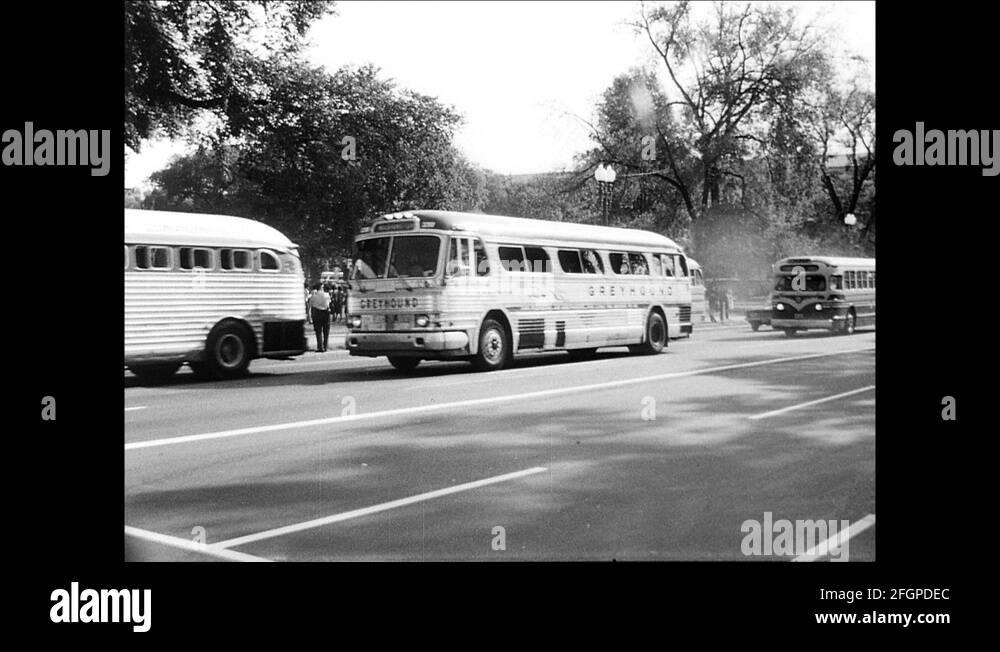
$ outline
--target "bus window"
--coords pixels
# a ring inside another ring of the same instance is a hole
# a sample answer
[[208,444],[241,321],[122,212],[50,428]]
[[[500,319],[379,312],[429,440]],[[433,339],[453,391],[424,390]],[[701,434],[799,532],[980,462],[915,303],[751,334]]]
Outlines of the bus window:
[[136,267],[140,269],[154,269],[163,270],[172,268],[171,259],[171,249],[166,247],[144,246],[138,246],[135,248],[136,262]]
[[841,290],[843,285],[842,280],[842,276],[838,275],[830,275],[830,290]]
[[198,268],[205,269],[213,269],[212,257],[213,251],[209,249],[185,247],[179,248],[179,268],[189,270]]
[[474,243],[474,250],[476,265],[476,272],[478,276],[483,276],[488,275],[490,271],[488,258],[483,244],[481,240],[476,239]]
[[694,278],[696,282],[695,284],[699,286],[704,286],[703,272],[699,269],[694,271]]
[[682,255],[677,254],[673,256],[676,258],[675,266],[675,270],[678,272],[678,276],[684,277],[688,276],[688,271],[686,262],[686,258]]
[[[805,291],[813,292],[826,290],[826,280],[824,276],[813,274],[805,276],[806,282]],[[798,291],[799,289],[793,283],[796,276],[792,275],[776,276],[774,289],[777,291]]]
[[260,269],[263,271],[276,271],[280,270],[280,265],[276,256],[270,252],[265,250],[259,250],[260,262]]
[[468,240],[464,238],[452,237],[450,241],[449,258],[447,272],[450,276],[466,276],[470,274],[471,268],[469,246]]
[[521,247],[507,246],[499,246],[498,250],[501,262],[501,266],[506,270],[512,272],[520,272],[525,271],[524,266],[524,254]]
[[872,270],[871,275],[871,285],[874,290],[876,287],[876,272]]
[[663,270],[663,276],[672,277],[676,276],[676,272],[673,257],[666,254],[660,254],[659,257],[660,258]]
[[662,276],[663,274],[661,261],[659,255],[655,254],[650,254],[651,265],[650,274],[656,276]]
[[358,241],[352,267],[351,279],[371,279],[384,277],[388,253],[390,237],[380,237]]
[[645,256],[639,253],[630,252],[628,255],[631,273],[634,275],[649,275],[648,263],[646,261]]
[[242,249],[222,249],[220,252],[220,268],[224,270],[233,271],[248,271],[252,270],[252,257],[250,251]]
[[440,240],[434,236],[398,236],[393,239],[391,258],[388,278],[405,277],[429,277],[434,275],[437,269]]
[[576,250],[558,250],[558,258],[562,272],[569,274],[578,274],[583,273],[583,268],[580,257],[580,252]]
[[604,274],[604,267],[600,256],[595,250],[589,249],[585,249],[581,251],[581,255],[584,273],[593,274]]
[[528,265],[528,271],[537,272],[552,272],[549,256],[542,247],[538,247],[524,246],[525,258]]
[[622,253],[610,253],[609,256],[610,265],[613,272],[617,274],[626,275],[630,273],[630,268],[627,259],[626,254]]

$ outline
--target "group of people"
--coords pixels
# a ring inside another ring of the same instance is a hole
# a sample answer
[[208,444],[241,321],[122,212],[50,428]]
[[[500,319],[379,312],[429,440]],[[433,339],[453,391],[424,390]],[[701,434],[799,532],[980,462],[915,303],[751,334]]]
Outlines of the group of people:
[[307,318],[314,328],[317,342],[317,352],[325,352],[328,348],[329,332],[331,323],[345,318],[347,302],[347,288],[337,285],[314,283],[311,290],[307,290],[306,296]]
[[[734,308],[735,300],[735,296],[732,289],[728,287],[714,286],[710,285],[706,287],[706,298],[708,306],[709,317],[712,322],[726,322]],[[716,320],[716,314],[720,316]]]

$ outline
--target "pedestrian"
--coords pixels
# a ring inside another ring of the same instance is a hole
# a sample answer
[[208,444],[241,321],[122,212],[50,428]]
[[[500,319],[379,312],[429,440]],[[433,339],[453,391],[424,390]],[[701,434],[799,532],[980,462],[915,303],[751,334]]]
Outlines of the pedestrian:
[[307,321],[310,325],[312,322],[310,312],[309,302],[311,297],[311,292],[307,281],[304,285],[304,299]]
[[315,283],[313,287],[313,292],[309,301],[312,324],[313,324],[317,341],[317,352],[326,352],[328,343],[330,322],[330,296],[319,283]]
[[724,298],[724,302],[726,310],[726,318],[728,319],[732,313],[735,307],[735,296],[733,291],[731,287],[727,287],[725,291]]
[[716,287],[714,284],[706,285],[706,296],[710,321],[714,323],[717,321],[715,314],[718,309],[718,297]]
[[341,310],[342,295],[340,286],[339,285],[334,288],[332,296],[332,309],[331,307],[334,322],[339,321]]

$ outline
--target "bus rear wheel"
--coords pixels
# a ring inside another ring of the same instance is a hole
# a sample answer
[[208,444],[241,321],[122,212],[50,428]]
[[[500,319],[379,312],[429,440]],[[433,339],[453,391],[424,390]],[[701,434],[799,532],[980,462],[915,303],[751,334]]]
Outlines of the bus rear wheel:
[[511,357],[511,348],[510,337],[502,324],[494,319],[485,319],[479,332],[479,344],[477,353],[472,359],[473,368],[480,371],[493,371],[501,369],[507,365]]
[[645,331],[645,339],[643,343],[629,347],[630,352],[638,354],[652,355],[661,353],[663,349],[667,346],[668,338],[667,324],[661,315],[656,312],[652,312],[648,315]]
[[245,376],[252,357],[250,338],[245,328],[237,324],[227,324],[216,329],[210,334],[206,348],[206,358],[201,366],[193,367],[196,373],[206,374],[219,379],[230,379]]
[[150,363],[130,366],[129,369],[136,377],[145,382],[157,383],[166,381],[175,373],[180,366],[180,363]]
[[400,371],[407,372],[414,370],[418,366],[421,361],[421,358],[401,356],[388,356],[389,363],[396,369]]

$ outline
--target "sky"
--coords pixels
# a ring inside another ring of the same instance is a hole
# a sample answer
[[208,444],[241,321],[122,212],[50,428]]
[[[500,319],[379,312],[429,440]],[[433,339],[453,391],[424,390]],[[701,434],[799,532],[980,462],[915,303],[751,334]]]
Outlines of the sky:
[[[308,35],[307,59],[332,71],[346,65],[374,64],[397,84],[454,106],[464,119],[454,141],[472,162],[500,173],[515,174],[568,169],[575,155],[591,147],[586,126],[579,118],[592,119],[595,103],[616,76],[632,67],[655,63],[651,46],[624,23],[637,15],[639,3],[599,1],[589,2],[364,2],[338,1],[336,14],[314,24]],[[871,79],[874,84],[875,38],[875,2],[777,2],[797,6],[803,16],[829,29],[840,52],[864,55],[872,62]],[[156,141],[146,144],[140,154],[128,154],[125,187],[143,186],[148,176],[186,149],[182,142]]]

